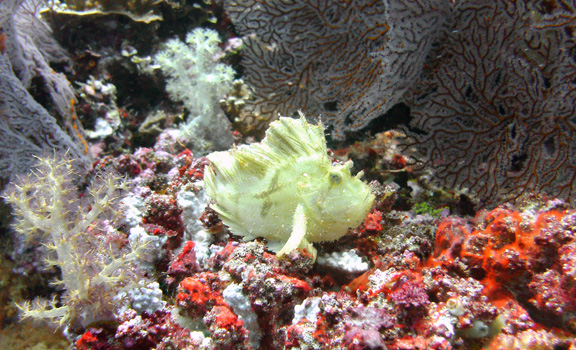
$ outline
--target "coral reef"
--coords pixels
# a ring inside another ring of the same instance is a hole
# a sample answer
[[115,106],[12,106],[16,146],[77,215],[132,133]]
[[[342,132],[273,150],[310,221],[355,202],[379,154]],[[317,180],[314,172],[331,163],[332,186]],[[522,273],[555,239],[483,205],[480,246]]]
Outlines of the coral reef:
[[[170,347],[180,349],[289,349],[295,347],[314,349],[396,349],[417,348],[440,349],[551,347],[567,349],[576,345],[573,340],[576,307],[573,302],[575,290],[574,265],[576,212],[563,201],[528,198],[522,207],[502,206],[490,211],[480,211],[474,219],[450,215],[444,206],[415,205],[409,210],[401,208],[405,203],[398,194],[387,197],[381,187],[373,205],[387,211],[373,209],[358,228],[334,242],[317,242],[318,258],[316,264],[307,250],[297,249],[281,258],[269,251],[262,240],[246,242],[229,232],[207,207],[202,181],[207,160],[197,159],[188,151],[177,154],[164,153],[158,144],[156,149],[141,150],[130,156],[107,157],[98,166],[116,168],[129,176],[133,185],[130,196],[123,199],[130,208],[124,220],[128,243],[134,239],[135,231],[141,231],[142,239],[156,238],[145,247],[155,252],[150,260],[140,253],[140,266],[160,283],[135,283],[122,291],[114,306],[114,322],[85,324],[69,330],[75,349],[117,349]],[[96,224],[90,231],[93,237],[101,235]],[[60,299],[68,308],[73,306],[63,294]],[[98,284],[90,284],[96,292]]]
[[[46,12],[41,1],[0,1],[0,113],[7,128],[0,128],[0,172],[11,178],[4,188],[0,219],[13,220],[11,227],[1,222],[0,348],[103,350],[178,349],[186,350],[251,349],[426,349],[453,350],[476,349],[576,349],[576,212],[574,204],[571,137],[574,111],[574,5],[559,1],[351,1],[329,0],[299,2],[226,0],[158,4],[165,21],[136,22],[122,15],[78,16]],[[265,115],[282,108],[312,110],[326,120],[326,126],[298,119]],[[105,10],[103,3],[76,4],[83,14]],[[156,2],[106,4],[113,13],[118,5],[152,5]],[[373,135],[356,129],[370,123],[375,126]]]

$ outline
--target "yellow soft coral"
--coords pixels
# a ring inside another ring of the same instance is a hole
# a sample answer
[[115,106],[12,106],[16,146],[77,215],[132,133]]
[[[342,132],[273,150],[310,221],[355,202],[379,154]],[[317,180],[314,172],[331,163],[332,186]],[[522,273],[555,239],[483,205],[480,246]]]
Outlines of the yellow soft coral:
[[33,174],[12,181],[4,193],[5,200],[13,207],[15,231],[31,244],[41,243],[47,248],[49,255],[44,259],[48,266],[58,266],[62,277],[54,283],[66,290],[61,297],[48,300],[38,299],[18,305],[24,318],[46,319],[61,327],[67,327],[71,331],[80,331],[96,321],[114,321],[121,311],[120,292],[132,288],[143,278],[138,268],[138,257],[144,252],[145,244],[141,242],[134,242],[122,249],[103,242],[113,239],[114,235],[123,236],[113,229],[121,214],[119,201],[127,188],[126,182],[112,172],[105,172],[96,177],[86,191],[80,194],[77,189],[80,178],[74,171],[73,161],[66,156],[56,155],[54,157],[38,158],[38,163]]
[[268,247],[282,256],[297,248],[305,248],[316,257],[316,251],[311,242],[329,241],[336,240],[361,223],[373,204],[374,197],[366,183],[360,180],[362,173],[352,176],[350,172],[352,161],[334,165],[328,156],[322,125],[310,125],[301,113],[299,120],[283,117],[272,123],[263,141],[249,146],[241,146],[228,152],[216,152],[207,156],[211,163],[205,174],[206,191],[214,202],[211,206],[233,233],[243,236],[248,240],[263,236],[268,242]]

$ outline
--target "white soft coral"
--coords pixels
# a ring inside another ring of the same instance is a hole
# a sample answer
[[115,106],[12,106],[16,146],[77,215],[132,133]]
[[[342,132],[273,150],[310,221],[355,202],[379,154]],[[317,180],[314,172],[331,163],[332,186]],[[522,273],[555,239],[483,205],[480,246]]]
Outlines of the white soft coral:
[[166,48],[155,55],[154,60],[167,78],[167,90],[173,100],[183,102],[190,115],[189,120],[180,128],[180,135],[187,146],[196,154],[202,155],[212,150],[224,150],[231,146],[233,140],[231,134],[231,125],[219,107],[220,101],[231,90],[235,72],[231,67],[218,62],[216,56],[221,52],[218,46],[220,42],[217,32],[208,29],[198,28],[187,34],[185,43],[176,39],[169,40],[166,44]]
[[220,99],[230,91],[234,77],[234,70],[229,66],[216,62],[215,56],[219,50],[218,45],[220,41],[216,31],[200,28],[188,33],[185,43],[176,39],[169,40],[166,45],[166,49],[158,53],[155,57],[155,63],[159,65],[162,71],[168,78],[167,90],[173,99],[184,102],[191,115],[211,114],[219,105]]

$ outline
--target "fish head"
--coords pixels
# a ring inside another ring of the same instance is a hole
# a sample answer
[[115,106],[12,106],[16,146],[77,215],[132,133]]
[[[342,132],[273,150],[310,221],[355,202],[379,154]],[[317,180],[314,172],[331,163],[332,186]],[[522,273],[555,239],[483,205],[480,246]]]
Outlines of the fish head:
[[372,206],[375,197],[370,188],[365,182],[361,180],[362,171],[353,177],[350,170],[353,165],[352,160],[342,164],[337,164],[331,165],[321,179],[316,182],[313,187],[309,197],[308,210],[309,215],[313,216],[319,222],[329,222],[332,224],[340,224],[350,228],[355,227],[360,224]]

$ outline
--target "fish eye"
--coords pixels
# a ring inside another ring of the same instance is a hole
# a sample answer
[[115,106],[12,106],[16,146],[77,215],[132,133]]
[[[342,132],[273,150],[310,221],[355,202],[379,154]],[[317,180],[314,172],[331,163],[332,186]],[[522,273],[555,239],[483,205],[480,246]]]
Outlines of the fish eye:
[[331,173],[330,176],[330,181],[334,183],[340,183],[342,179],[340,175],[336,173]]

